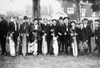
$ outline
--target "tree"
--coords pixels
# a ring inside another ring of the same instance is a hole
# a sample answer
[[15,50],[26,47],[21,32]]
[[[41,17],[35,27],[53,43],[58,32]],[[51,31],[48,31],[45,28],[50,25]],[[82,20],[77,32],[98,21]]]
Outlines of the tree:
[[7,11],[6,14],[7,17],[13,17],[18,16],[16,17],[21,16],[21,13],[18,13],[17,11]]
[[[33,12],[32,16],[33,20],[35,18],[40,18],[40,0],[32,0],[33,4],[32,8],[32,12]],[[15,1],[13,0],[9,0],[9,2]]]
[[36,18],[40,18],[40,0],[32,0],[33,4],[32,10],[34,11],[32,11],[33,13],[32,15],[33,19]]
[[79,23],[80,19],[80,0],[76,0],[77,10],[77,15],[78,17],[77,18]]
[[91,7],[93,11],[93,12],[98,11],[100,11],[100,1],[98,0],[93,0],[95,1],[91,0],[90,0],[93,5]]

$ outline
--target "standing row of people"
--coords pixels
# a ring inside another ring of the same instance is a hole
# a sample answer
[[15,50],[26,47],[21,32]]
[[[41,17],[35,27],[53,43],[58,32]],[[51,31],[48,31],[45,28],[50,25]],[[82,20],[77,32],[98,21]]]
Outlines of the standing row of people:
[[[73,37],[75,34],[76,40],[78,53],[80,53],[81,49],[83,49],[85,53],[86,54],[90,54],[92,53],[91,46],[91,37],[95,35],[91,28],[91,24],[88,24],[88,19],[84,19],[81,21],[83,22],[78,25],[77,26],[75,21],[72,21],[67,17],[64,18],[60,17],[59,20],[53,19],[54,20],[49,20],[45,18],[46,19],[34,19],[33,21],[29,21],[28,17],[26,16],[25,15],[22,23],[22,24],[19,25],[17,21],[18,17],[11,17],[11,20],[8,24],[1,16],[0,21],[1,23],[0,24],[1,28],[0,26],[0,39],[1,39],[0,41],[2,49],[2,54],[3,56],[6,52],[5,46],[6,36],[10,36],[12,33],[12,38],[15,44],[15,52],[18,53],[25,53],[25,55],[28,53],[32,53],[36,55],[37,54],[42,54],[44,50],[44,54],[45,53],[48,54],[52,54],[56,53],[57,55],[60,54],[66,54],[70,53],[73,54],[73,51],[72,44],[74,40]],[[34,43],[32,44],[36,46],[32,48],[32,46],[29,47],[29,43]],[[58,45],[55,48],[53,47],[56,45]],[[44,47],[44,49],[43,48],[43,44],[45,44]],[[25,33],[26,39],[24,36]],[[56,39],[56,43],[54,42]],[[58,52],[58,53],[56,52],[57,50]],[[44,43],[45,42],[47,43]],[[53,45],[54,43],[54,46]],[[45,46],[46,45],[48,46]],[[24,46],[26,47],[23,47]]]

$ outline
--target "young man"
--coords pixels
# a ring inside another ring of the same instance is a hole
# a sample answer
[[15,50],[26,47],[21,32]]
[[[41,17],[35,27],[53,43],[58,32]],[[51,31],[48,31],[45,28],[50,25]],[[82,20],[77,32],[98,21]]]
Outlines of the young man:
[[73,56],[78,56],[78,48],[77,41],[78,29],[76,26],[76,22],[75,21],[71,21],[70,24],[71,26],[69,30],[70,36],[70,50]]
[[22,54],[25,56],[27,53],[27,45],[29,32],[29,23],[27,15],[26,17],[25,15],[22,23],[20,26],[20,31],[22,43]]
[[64,45],[62,49],[65,50],[65,53],[68,54],[68,49],[70,37],[69,32],[69,23],[70,19],[67,17],[66,17],[62,20],[64,20],[63,29],[64,33],[63,36],[64,41],[63,39],[64,43]]
[[8,22],[2,17],[0,17],[0,42],[2,51],[1,55],[5,55],[6,53],[5,45],[6,41],[6,37],[8,32]]
[[[44,18],[41,25],[42,31],[42,37],[45,33],[46,35],[47,48],[48,52],[47,50],[48,55],[50,52],[49,53],[49,49],[50,43],[49,45],[50,41],[49,36],[48,32],[49,34],[49,29],[50,27],[48,23],[49,22],[47,18]],[[43,39],[42,38],[42,40],[43,40]]]
[[98,51],[100,54],[100,23],[97,19],[95,22],[95,29],[94,34],[96,47],[95,48],[93,51],[99,50]]
[[13,37],[15,45],[15,51],[17,51],[17,41],[18,43],[17,39],[19,35],[18,28],[17,17],[11,17],[11,21],[9,23],[9,34],[13,33]]
[[89,49],[88,55],[89,53],[90,55],[92,51],[91,44],[91,38],[93,33],[92,32],[91,25],[88,20],[89,19],[83,19],[84,27],[85,29],[86,27],[87,33],[87,39],[88,43],[87,41]]
[[64,44],[63,33],[64,35],[63,27],[64,21],[63,23],[63,18],[61,17],[60,16],[59,21],[57,21],[55,32],[58,36],[58,40],[59,48],[59,54],[65,53],[64,52],[64,46],[63,42]]

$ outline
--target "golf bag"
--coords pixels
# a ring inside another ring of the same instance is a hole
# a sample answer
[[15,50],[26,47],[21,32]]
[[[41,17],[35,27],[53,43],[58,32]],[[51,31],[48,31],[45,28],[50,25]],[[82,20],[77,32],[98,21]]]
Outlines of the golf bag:
[[27,52],[27,34],[25,33],[23,33],[22,38],[22,54],[25,56]]
[[71,33],[72,39],[73,39],[72,44],[72,48],[73,56],[77,57],[78,55],[78,49],[77,45],[76,36],[78,34],[74,33]]
[[15,44],[13,40],[13,33],[11,33],[9,37],[9,42],[10,50],[10,54],[11,56],[15,56],[16,55],[15,52]]
[[6,46],[6,53],[9,54],[10,52],[9,40],[9,36],[7,34],[6,39],[6,44],[5,42]]
[[42,38],[43,39],[42,42],[42,52],[45,56],[47,53],[47,43],[46,38],[46,34],[44,34]]
[[28,44],[28,53],[33,53],[34,49],[33,51],[34,47],[34,42],[31,43],[30,41]]
[[56,38],[53,34],[53,52],[56,57],[58,54],[58,45],[57,36]]
[[29,42],[28,45],[28,53],[33,53],[33,55],[37,55],[38,46],[37,41],[36,33],[32,32],[32,34],[31,38],[35,40],[32,40],[32,42]]
[[37,55],[38,46],[37,41],[36,39],[35,41],[31,43],[29,41],[28,46],[28,53],[33,53],[33,55]]

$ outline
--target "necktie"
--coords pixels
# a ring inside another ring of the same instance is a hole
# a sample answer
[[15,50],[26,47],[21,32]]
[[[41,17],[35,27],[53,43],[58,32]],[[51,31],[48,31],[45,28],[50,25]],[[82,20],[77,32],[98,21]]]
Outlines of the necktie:
[[15,30],[16,32],[17,30],[17,26],[15,21],[14,20]]

